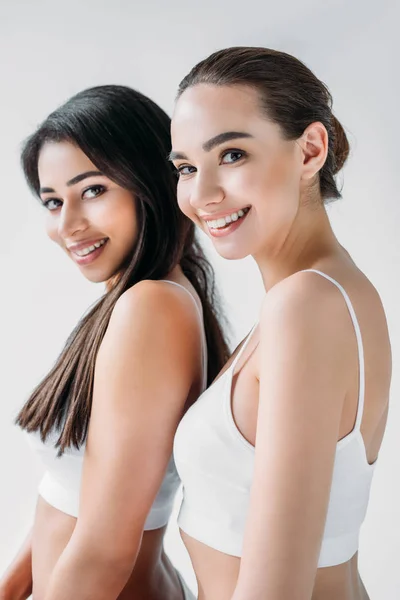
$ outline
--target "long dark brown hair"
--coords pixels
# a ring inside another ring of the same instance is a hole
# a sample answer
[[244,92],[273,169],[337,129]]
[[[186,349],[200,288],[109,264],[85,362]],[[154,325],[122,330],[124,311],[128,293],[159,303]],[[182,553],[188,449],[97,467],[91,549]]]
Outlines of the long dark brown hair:
[[123,86],[110,85],[91,88],[76,95],[51,114],[24,144],[21,158],[22,166],[28,185],[35,194],[39,195],[38,159],[43,145],[48,142],[68,141],[80,148],[100,171],[112,180],[132,193],[135,199],[138,218],[138,238],[133,252],[116,278],[115,282],[80,321],[69,337],[53,368],[33,392],[16,419],[17,424],[28,431],[39,431],[43,442],[52,430],[56,429],[59,435],[56,443],[60,456],[69,446],[79,447],[86,438],[91,410],[95,361],[113,309],[119,297],[129,288],[141,280],[164,278],[178,263],[194,287],[202,302],[208,352],[208,384],[212,381],[228,358],[229,352],[221,326],[215,287],[213,270],[195,236],[194,224],[179,211],[176,196],[177,176],[167,157],[170,150],[170,118],[157,104],[133,89]]
[[344,129],[332,112],[332,97],[326,85],[318,79],[306,65],[296,58],[286,53],[262,47],[231,47],[214,53],[196,65],[180,83],[178,91],[178,98],[188,88],[201,83],[223,86],[242,85],[251,87],[258,92],[263,110],[268,118],[280,125],[282,132],[288,140],[298,139],[310,124],[317,121],[324,125],[328,133],[328,154],[324,165],[319,173],[319,185],[321,197],[325,202],[342,196],[335,181],[335,176],[343,166],[349,154],[349,145]]

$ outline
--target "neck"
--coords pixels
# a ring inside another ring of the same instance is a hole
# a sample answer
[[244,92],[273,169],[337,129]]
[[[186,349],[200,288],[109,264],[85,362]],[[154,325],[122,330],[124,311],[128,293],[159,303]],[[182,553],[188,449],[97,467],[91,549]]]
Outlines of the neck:
[[109,293],[117,284],[121,277],[121,273],[117,273],[105,282],[105,289],[106,293]]
[[[182,269],[178,263],[163,279],[169,279],[178,283],[184,277]],[[119,281],[123,273],[124,272],[118,272],[105,282],[105,290],[107,293],[111,291]]]
[[266,292],[277,283],[296,272],[306,269],[314,268],[325,259],[344,252],[332,229],[325,207],[321,205],[316,207],[304,207],[298,214],[290,230],[284,240],[271,250],[271,247],[261,249],[257,254],[253,256],[260,270]]

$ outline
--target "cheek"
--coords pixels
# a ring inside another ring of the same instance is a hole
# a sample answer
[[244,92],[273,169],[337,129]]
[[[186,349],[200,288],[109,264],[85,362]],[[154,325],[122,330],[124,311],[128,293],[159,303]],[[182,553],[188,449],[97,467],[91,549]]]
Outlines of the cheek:
[[111,211],[109,205],[105,206],[101,213],[102,228],[109,237],[114,237],[115,240],[120,239],[124,244],[129,243],[134,243],[137,237],[138,229],[138,219],[135,201],[130,195],[118,203],[114,203]]
[[47,214],[45,220],[45,231],[47,235],[53,242],[60,243],[60,239],[58,233],[58,231],[57,220],[55,216],[50,214]]
[[263,182],[263,202],[259,203],[258,210],[260,218],[259,223],[261,235],[266,235],[271,248],[276,247],[281,245],[287,237],[292,227],[299,209],[300,196],[299,189],[299,181],[295,171],[295,167],[284,161],[276,161],[265,174]]
[[265,199],[264,203],[265,208],[275,212],[276,211],[280,214],[287,212],[291,213],[294,208],[297,209],[299,200],[299,178],[296,172],[296,166],[285,157],[283,158],[278,158],[269,164],[263,173],[259,187],[259,190]]
[[231,182],[231,191],[236,197],[238,203],[251,205],[254,211],[252,219],[253,227],[252,233],[254,243],[262,242],[264,248],[269,247],[273,248],[280,245],[287,236],[291,228],[299,207],[299,178],[296,172],[296,165],[286,156],[277,156],[252,165],[250,169],[244,169],[239,178],[239,172]]
[[189,182],[178,182],[177,191],[177,199],[179,208],[183,214],[185,214],[188,218],[193,219],[195,215],[192,207],[190,203],[190,197]]
[[295,179],[294,174],[287,159],[279,159],[276,157],[268,157],[267,159],[261,160],[253,160],[246,165],[231,169],[228,168],[222,175],[221,183],[225,191],[227,196],[231,197],[236,203],[243,204],[249,204],[253,206],[258,210],[265,210],[279,204],[280,209],[283,203],[293,196],[294,184]]

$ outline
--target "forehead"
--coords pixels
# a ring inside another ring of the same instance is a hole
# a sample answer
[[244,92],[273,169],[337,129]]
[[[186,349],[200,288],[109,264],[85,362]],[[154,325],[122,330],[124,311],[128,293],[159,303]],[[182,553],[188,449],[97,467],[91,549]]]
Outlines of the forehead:
[[80,148],[69,142],[64,141],[62,142],[48,142],[44,144],[39,154],[38,163],[38,172],[41,185],[51,185],[52,182],[62,184],[82,172],[96,169],[93,164]]
[[201,143],[225,131],[240,131],[248,133],[255,137],[265,130],[276,128],[275,124],[268,120],[262,110],[259,96],[256,90],[246,86],[237,85],[227,86],[219,86],[208,84],[199,84],[187,89],[177,101],[173,115],[171,131],[174,150],[183,150],[187,147],[189,142],[194,144]]

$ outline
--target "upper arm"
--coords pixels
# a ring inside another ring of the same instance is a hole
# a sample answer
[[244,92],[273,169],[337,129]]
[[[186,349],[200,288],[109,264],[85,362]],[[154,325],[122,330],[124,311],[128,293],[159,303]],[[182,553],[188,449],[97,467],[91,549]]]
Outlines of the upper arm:
[[346,366],[346,354],[343,347],[348,324],[345,305],[333,286],[323,280],[310,282],[310,278],[296,276],[274,289],[267,296],[261,319],[259,376],[260,390],[256,440],[254,476],[245,538],[240,580],[244,586],[260,586],[264,593],[257,597],[285,600],[294,597],[307,599],[311,596],[326,517],[341,415],[348,377]]
[[83,471],[80,510],[76,532],[89,548],[104,548],[105,552],[112,551],[114,556],[126,557],[137,551],[145,520],[160,486],[172,452],[173,437],[197,370],[198,359],[199,320],[192,301],[180,292],[163,283],[146,281],[132,288],[117,302],[96,360],[92,408]]

